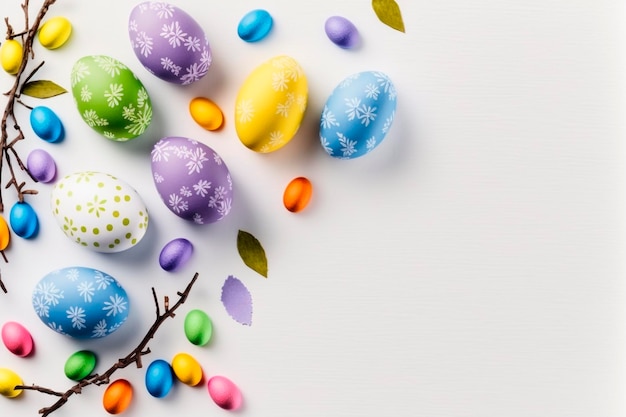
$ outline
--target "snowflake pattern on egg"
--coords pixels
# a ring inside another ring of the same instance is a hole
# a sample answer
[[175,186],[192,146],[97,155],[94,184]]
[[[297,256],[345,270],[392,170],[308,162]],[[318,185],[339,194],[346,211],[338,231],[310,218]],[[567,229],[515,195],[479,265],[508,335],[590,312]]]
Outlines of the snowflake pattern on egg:
[[350,75],[340,82],[331,95],[324,106],[320,119],[320,141],[323,148],[329,155],[341,159],[353,159],[369,153],[379,145],[388,133],[395,116],[397,93],[394,85],[388,76],[381,72],[368,71]]
[[130,304],[126,292],[118,281],[106,273],[95,269],[83,267],[69,267],[51,272],[42,278],[36,286],[32,294],[32,304],[36,314],[48,327],[58,333],[80,339],[95,338],[100,338],[112,333],[120,327],[127,319]]
[[162,139],[155,144],[151,152],[153,179],[162,200],[171,212],[180,217],[198,224],[207,224],[221,220],[230,213],[232,206],[233,182],[227,167],[220,156],[213,150],[207,146],[194,140],[182,137],[168,137]]
[[131,12],[128,24],[128,32],[132,48],[140,62],[149,72],[166,81],[184,85],[191,84],[205,76],[212,62],[212,54],[208,39],[200,26],[191,16],[181,9],[165,2],[149,1],[137,5]]

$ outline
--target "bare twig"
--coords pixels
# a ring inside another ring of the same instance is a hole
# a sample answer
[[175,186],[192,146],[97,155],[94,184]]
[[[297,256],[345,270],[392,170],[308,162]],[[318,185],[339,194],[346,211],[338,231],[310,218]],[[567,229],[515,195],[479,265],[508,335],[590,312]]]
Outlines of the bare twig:
[[37,385],[18,385],[13,389],[19,389],[35,391],[54,396],[60,397],[55,403],[48,407],[43,408],[38,411],[43,417],[47,416],[67,403],[72,395],[81,393],[83,388],[92,385],[98,386],[109,384],[111,377],[117,370],[125,368],[134,363],[138,368],[142,367],[141,357],[151,352],[147,345],[157,332],[163,322],[169,318],[174,317],[174,313],[186,300],[191,290],[199,275],[196,272],[193,277],[183,292],[177,292],[179,299],[173,306],[169,307],[167,301],[169,297],[164,296],[164,310],[162,314],[160,308],[155,289],[152,287],[152,292],[155,303],[156,313],[155,319],[153,323],[137,346],[126,356],[120,359],[104,372],[100,374],[91,375],[79,381],[73,386],[65,391],[57,391]]

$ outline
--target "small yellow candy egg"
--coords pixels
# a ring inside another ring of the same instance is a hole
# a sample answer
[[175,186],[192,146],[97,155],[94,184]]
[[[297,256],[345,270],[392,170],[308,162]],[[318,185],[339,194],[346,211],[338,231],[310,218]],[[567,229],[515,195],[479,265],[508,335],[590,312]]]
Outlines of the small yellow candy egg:
[[172,360],[171,366],[177,378],[186,385],[192,386],[196,386],[202,382],[203,372],[201,366],[194,357],[186,353],[177,353]]
[[189,105],[189,109],[192,119],[206,130],[213,131],[219,129],[222,125],[224,120],[222,110],[212,101],[203,97],[197,97],[192,99]]
[[70,36],[72,31],[72,26],[68,19],[61,16],[57,16],[46,21],[41,27],[38,34],[38,39],[42,46],[49,49],[55,49],[60,47],[66,43]]
[[23,381],[16,373],[9,369],[5,368],[0,368],[0,395],[5,396],[3,397],[13,398],[18,396],[22,393],[23,389],[15,389],[15,387],[19,385],[23,385]]
[[14,39],[11,39],[4,41],[0,47],[0,63],[2,67],[7,73],[12,74],[17,74],[21,65],[23,52],[23,48],[20,42]]

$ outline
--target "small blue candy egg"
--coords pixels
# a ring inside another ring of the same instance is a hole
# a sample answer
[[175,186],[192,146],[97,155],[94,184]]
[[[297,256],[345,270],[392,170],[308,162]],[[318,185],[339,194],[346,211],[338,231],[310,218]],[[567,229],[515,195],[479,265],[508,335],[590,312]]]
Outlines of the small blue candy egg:
[[257,9],[249,12],[241,19],[238,25],[238,36],[243,40],[247,42],[256,42],[266,37],[272,28],[273,24],[273,17],[265,10],[261,9]]
[[341,48],[350,49],[357,47],[360,42],[360,36],[358,30],[352,22],[341,16],[330,16],[325,23],[325,31],[329,39],[335,44],[341,47]]
[[40,106],[33,108],[30,114],[30,120],[31,126],[36,135],[45,141],[53,143],[62,140],[64,136],[64,129],[61,121],[54,111],[45,106]]
[[169,363],[161,359],[157,359],[148,366],[145,376],[145,383],[147,391],[154,397],[159,398],[165,397],[169,393],[173,386],[174,382],[174,376],[173,371]]
[[56,165],[54,160],[49,153],[42,149],[34,149],[29,154],[27,158],[27,168],[28,170],[34,178],[41,182],[46,183],[53,181],[56,175]]
[[17,202],[12,206],[9,217],[11,229],[19,236],[23,238],[28,239],[36,236],[39,229],[39,224],[38,217],[32,206],[25,202]]
[[184,238],[177,238],[167,243],[160,252],[159,261],[160,267],[166,271],[173,271],[183,266],[191,257],[193,250],[193,246],[191,242]]

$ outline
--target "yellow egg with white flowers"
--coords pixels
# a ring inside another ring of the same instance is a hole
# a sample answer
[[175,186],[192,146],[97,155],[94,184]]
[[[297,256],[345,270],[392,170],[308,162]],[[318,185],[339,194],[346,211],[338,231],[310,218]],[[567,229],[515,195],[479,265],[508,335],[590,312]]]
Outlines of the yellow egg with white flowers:
[[302,68],[296,60],[286,55],[271,58],[254,69],[244,81],[238,92],[235,104],[235,128],[240,141],[251,150],[262,153],[268,153],[278,150],[288,143],[296,134],[303,119],[307,105],[308,95],[308,86],[306,77]]

